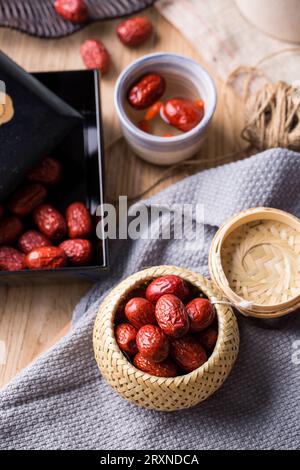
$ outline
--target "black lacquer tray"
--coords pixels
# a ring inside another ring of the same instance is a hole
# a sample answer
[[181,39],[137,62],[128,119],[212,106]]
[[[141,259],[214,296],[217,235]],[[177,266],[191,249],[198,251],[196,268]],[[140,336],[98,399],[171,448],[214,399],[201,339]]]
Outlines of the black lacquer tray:
[[7,94],[11,96],[14,108],[14,115],[12,120],[0,127],[0,201],[4,200],[21,182],[28,171],[35,167],[46,154],[50,153],[59,142],[82,120],[82,115],[52,92],[33,76],[20,67],[5,54],[0,51],[0,72],[1,88],[5,88]]
[[[97,206],[104,202],[104,163],[103,144],[99,87],[99,73],[95,71],[79,71],[38,73],[33,75],[37,79],[80,113],[83,117],[71,131],[53,151],[53,155],[57,156],[62,161],[64,168],[64,174],[62,182],[48,195],[48,200],[63,212],[70,202],[81,201],[85,203],[93,215]],[[107,243],[94,237],[92,241],[95,248],[95,253],[93,261],[90,266],[80,267],[71,267],[49,270],[29,270],[10,272],[0,270],[0,283],[13,284],[23,284],[28,282],[45,283],[74,279],[82,279],[97,280],[108,267]]]
[[53,7],[54,0],[0,0],[0,26],[7,26],[24,32],[33,35],[46,38],[55,38],[69,35],[79,30],[88,24],[95,21],[116,18],[132,14],[137,12],[153,4],[155,0],[86,0],[89,13],[89,21],[85,24],[74,24],[61,18],[55,11]]

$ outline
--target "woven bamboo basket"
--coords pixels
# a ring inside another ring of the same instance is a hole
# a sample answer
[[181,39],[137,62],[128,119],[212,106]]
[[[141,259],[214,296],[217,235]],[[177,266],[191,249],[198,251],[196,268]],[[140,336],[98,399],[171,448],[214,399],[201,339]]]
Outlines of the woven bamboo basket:
[[[173,411],[191,407],[206,399],[218,389],[223,383],[232,369],[238,353],[239,343],[239,333],[236,319],[231,307],[227,304],[217,303],[225,301],[219,289],[211,282],[200,275],[191,271],[173,266],[160,266],[147,269],[130,276],[114,288],[101,305],[94,325],[93,341],[95,356],[98,366],[103,376],[112,387],[124,398],[130,402],[147,408],[165,411]],[[207,297],[214,301],[218,320],[218,339],[214,351],[207,361],[199,368],[188,374],[172,378],[165,378],[152,376],[137,369],[128,361],[117,345],[114,334],[114,319],[118,306],[132,290],[153,279],[166,274],[175,274],[202,290]]]
[[210,270],[212,278],[229,302],[245,315],[261,318],[276,318],[295,311],[300,307],[300,220],[290,214],[280,210],[262,207],[247,210],[238,214],[226,222],[217,232],[212,242],[209,259]]

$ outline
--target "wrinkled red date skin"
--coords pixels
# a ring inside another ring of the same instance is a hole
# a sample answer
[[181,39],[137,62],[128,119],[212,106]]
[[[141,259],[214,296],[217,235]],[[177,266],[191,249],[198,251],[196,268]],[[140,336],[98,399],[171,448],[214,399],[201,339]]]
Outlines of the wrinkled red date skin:
[[122,351],[123,351],[130,355],[135,355],[138,351],[136,343],[136,338],[137,330],[133,326],[128,323],[120,323],[116,328],[115,334],[117,343]]
[[152,105],[161,98],[166,88],[166,84],[164,78],[157,74],[146,74],[129,90],[128,97],[129,102],[132,107],[138,110],[142,110],[147,108]]
[[125,314],[129,322],[138,329],[145,325],[150,324],[156,325],[155,309],[152,303],[146,299],[138,297],[135,297],[128,301],[125,306]]
[[56,185],[61,180],[63,169],[61,163],[55,159],[51,157],[46,157],[36,168],[31,171],[27,177],[28,180],[34,183],[39,183],[47,185]]
[[183,337],[172,341],[171,346],[171,356],[173,359],[182,370],[188,373],[191,372],[201,366],[207,360],[207,356],[205,351],[195,338],[188,335]]
[[153,29],[152,24],[148,18],[144,17],[135,17],[121,22],[117,27],[116,31],[119,38],[124,45],[131,47],[136,47],[142,44],[152,35]]
[[144,372],[154,376],[163,377],[176,377],[178,373],[178,369],[172,360],[168,359],[160,363],[156,363],[147,359],[139,352],[134,358],[133,362],[135,367],[139,369]]
[[139,352],[147,359],[156,363],[164,361],[167,357],[169,353],[170,345],[169,341],[167,337],[158,326],[152,325],[146,325],[139,329],[137,334],[136,341]]
[[212,327],[209,327],[209,328],[205,330],[200,332],[197,334],[197,338],[202,346],[209,352],[213,351],[214,348],[216,344],[218,336],[218,333],[216,329]]
[[63,242],[59,245],[63,250],[70,264],[76,266],[88,265],[92,258],[92,246],[90,240],[80,239],[71,239]]
[[65,236],[67,230],[65,221],[61,213],[52,206],[48,204],[43,204],[35,209],[33,216],[35,223],[41,232],[52,240],[59,240]]
[[58,268],[66,266],[66,257],[64,251],[59,247],[50,246],[48,247],[40,247],[33,250],[28,254],[27,254],[25,258],[25,262],[26,266],[30,269],[51,269]]
[[187,132],[197,126],[203,118],[204,114],[204,108],[200,108],[191,101],[186,99],[179,98],[175,98],[167,101],[163,106],[163,114],[169,124],[183,132]]
[[185,306],[179,298],[172,294],[166,294],[159,298],[156,304],[155,311],[156,319],[158,324],[165,334],[173,338],[178,338],[186,334],[189,328],[189,321]]
[[34,209],[44,201],[47,195],[47,190],[41,184],[37,183],[33,183],[21,187],[13,194],[9,201],[8,206],[11,212],[15,215],[20,217],[24,217],[29,215]]
[[84,42],[81,46],[80,51],[82,59],[87,69],[99,69],[104,76],[109,70],[111,61],[109,53],[105,46],[101,41],[94,39],[89,39]]
[[92,224],[92,220],[90,215],[87,209],[83,203],[79,202],[74,202],[67,208],[66,212],[66,216],[68,232],[70,238],[88,238],[91,236],[93,227]]
[[9,271],[14,271],[21,270],[25,269],[25,255],[17,250],[11,247],[0,247],[0,270]]
[[74,23],[82,23],[87,21],[88,17],[88,11],[84,0],[56,0],[54,4],[55,11],[63,18]]
[[21,220],[17,217],[15,216],[11,216],[4,218],[0,223],[0,246],[10,244],[15,242],[23,232],[23,224]]
[[213,306],[209,300],[202,298],[196,298],[191,301],[187,304],[186,308],[190,321],[190,332],[196,332],[201,331],[205,329],[211,325],[215,318],[215,311]]
[[46,236],[39,232],[35,230],[30,230],[26,232],[19,238],[18,242],[18,246],[21,251],[26,254],[27,254],[36,248],[42,247],[45,246],[51,246],[52,244],[48,238]]
[[162,276],[155,279],[149,284],[146,290],[146,297],[151,303],[156,303],[159,298],[163,295],[167,294],[171,294],[175,295],[183,301],[189,294],[189,290],[187,286],[183,280],[179,276],[173,275],[165,275],[167,276]]

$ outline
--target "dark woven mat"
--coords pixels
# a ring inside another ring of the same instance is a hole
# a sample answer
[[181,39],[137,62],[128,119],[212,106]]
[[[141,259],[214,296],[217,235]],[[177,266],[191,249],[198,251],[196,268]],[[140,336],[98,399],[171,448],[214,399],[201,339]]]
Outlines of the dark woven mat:
[[[27,33],[33,35],[46,38],[55,38],[65,36],[73,33],[85,26],[83,25],[77,25],[63,19],[56,13],[53,7],[54,0],[0,0],[0,26],[7,26]],[[89,12],[89,22],[100,20],[116,18],[134,13],[143,9],[153,4],[155,0],[86,0]]]

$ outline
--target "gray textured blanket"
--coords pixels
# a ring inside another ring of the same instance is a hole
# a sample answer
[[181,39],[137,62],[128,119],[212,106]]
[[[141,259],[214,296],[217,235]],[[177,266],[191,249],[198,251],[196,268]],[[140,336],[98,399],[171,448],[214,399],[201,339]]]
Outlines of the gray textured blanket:
[[0,448],[5,449],[160,449],[296,449],[300,447],[300,348],[297,342],[300,338],[300,317],[297,312],[274,322],[249,319],[239,316],[241,344],[238,360],[229,378],[217,393],[196,408],[169,414],[141,409],[128,403],[114,393],[100,376],[93,358],[92,343],[93,322],[101,299],[120,279],[146,266],[160,264],[176,264],[207,274],[207,257],[210,241],[218,226],[228,217],[242,209],[260,205],[278,207],[300,216],[300,154],[278,149],[265,152],[245,160],[199,173],[169,188],[148,201],[163,203],[203,202],[205,210],[205,244],[201,252],[184,250],[180,240],[157,240],[117,241],[112,244],[111,270],[106,279],[94,287],[82,300],[76,308],[72,330],[68,335],[25,370],[0,392]]

